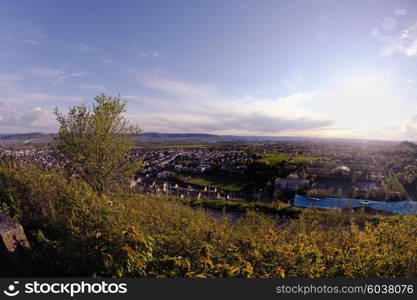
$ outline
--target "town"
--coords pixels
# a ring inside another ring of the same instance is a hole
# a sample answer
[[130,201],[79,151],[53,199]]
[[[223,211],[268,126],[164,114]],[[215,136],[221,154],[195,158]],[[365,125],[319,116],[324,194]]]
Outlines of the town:
[[[417,192],[414,184],[417,180],[417,146],[409,142],[396,143],[388,142],[354,141],[315,139],[308,140],[302,139],[284,140],[252,141],[239,140],[232,142],[219,141],[205,144],[195,140],[185,144],[170,142],[144,145],[138,142],[130,159],[141,160],[141,167],[128,185],[130,189],[138,193],[166,194],[186,198],[235,200],[240,201],[280,202],[290,203],[296,194],[317,198],[331,197],[364,199],[383,201],[417,200]],[[2,139],[0,146],[2,157],[14,157],[23,163],[33,163],[45,169],[63,169],[65,165],[58,152],[49,146],[49,143],[8,139]]]

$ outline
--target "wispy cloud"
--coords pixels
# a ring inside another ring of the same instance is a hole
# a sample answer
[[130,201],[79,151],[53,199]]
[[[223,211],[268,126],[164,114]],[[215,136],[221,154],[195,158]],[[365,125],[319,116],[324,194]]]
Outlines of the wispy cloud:
[[33,75],[43,77],[54,77],[59,76],[65,74],[65,72],[59,69],[52,69],[40,67],[41,68],[30,68],[28,69]]
[[85,98],[78,96],[63,96],[61,95],[42,92],[18,92],[13,94],[16,99],[24,99],[30,101],[35,101],[39,103],[44,102],[50,102],[54,104],[55,105],[65,103],[78,103],[82,102]]
[[142,86],[161,94],[160,98],[130,95],[126,97],[133,112],[129,116],[145,120],[146,130],[179,131],[190,131],[209,132],[229,134],[265,134],[269,135],[280,134],[290,131],[297,132],[331,126],[334,123],[332,119],[317,117],[297,109],[304,101],[309,101],[317,96],[317,92],[304,93],[296,93],[287,97],[281,97],[274,99],[268,99],[246,96],[229,94],[218,89],[215,85],[195,82],[189,82],[163,76],[157,76],[140,74],[137,80]]
[[100,92],[107,92],[107,90],[104,86],[96,84],[78,84],[78,86],[80,89],[87,90],[92,90]]
[[9,88],[13,88],[18,86],[20,81],[24,80],[22,79],[24,78],[20,75],[12,74],[0,74],[0,87]]
[[69,79],[74,78],[84,77],[85,76],[90,75],[90,73],[88,72],[77,72],[75,73],[67,73],[61,76],[57,77],[54,83],[53,82],[53,86],[56,86]]
[[11,105],[7,105],[7,103],[3,103],[0,107],[0,127],[5,127],[11,129],[20,131],[22,130],[27,131],[28,129],[33,130],[43,130],[47,131],[55,129],[57,125],[56,120],[52,112],[42,108],[38,107],[32,107],[16,108]]
[[22,42],[32,45],[40,45],[42,42],[40,40],[30,39],[22,39]]
[[84,53],[101,54],[102,52],[102,51],[96,48],[89,45],[84,44],[74,45],[74,49],[79,52]]
[[143,59],[152,58],[160,58],[161,56],[161,55],[160,51],[156,50],[148,50],[138,46],[135,46],[135,51],[138,56]]
[[19,22],[14,22],[13,27],[13,31],[9,31],[1,35],[3,39],[19,41],[31,45],[39,45],[47,41],[47,37],[43,30],[40,26],[27,22],[17,21]]
[[115,62],[115,61],[109,58],[105,58],[103,57],[99,59],[100,62],[108,64],[114,64]]
[[148,94],[128,95],[130,116],[142,121],[147,126],[145,130],[177,132],[194,131],[225,134],[282,135],[303,135],[356,137],[390,139],[406,136],[402,120],[406,120],[411,112],[417,109],[413,101],[404,99],[397,94],[395,89],[391,88],[392,79],[390,74],[377,75],[371,74],[348,78],[328,90],[304,92],[294,92],[286,96],[268,97],[261,97],[245,94],[238,94],[220,89],[216,85],[197,82],[185,81],[166,74],[158,75],[140,74],[137,78],[139,84],[147,90]]
[[52,69],[43,67],[39,67],[37,68],[29,68],[28,70],[34,75],[38,77],[51,78],[53,81],[52,87],[56,86],[69,79],[74,78],[78,78],[86,76],[92,74],[88,72],[67,72],[63,70],[59,69]]

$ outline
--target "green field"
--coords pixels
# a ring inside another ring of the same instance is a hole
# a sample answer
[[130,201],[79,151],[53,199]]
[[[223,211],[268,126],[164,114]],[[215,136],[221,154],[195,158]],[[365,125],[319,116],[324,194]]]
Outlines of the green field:
[[267,163],[272,166],[273,166],[285,160],[291,163],[298,164],[308,164],[316,160],[318,158],[300,155],[294,157],[284,153],[274,154],[276,153],[268,153],[262,156],[264,157],[260,159],[257,161]]
[[292,158],[290,161],[291,163],[298,164],[307,164],[311,163],[317,159],[318,158],[313,157],[305,156],[300,155],[302,156],[297,156]]
[[159,144],[155,145],[151,145],[137,146],[134,148],[139,149],[191,149],[197,149],[195,148],[201,149],[210,147],[209,145],[203,144]]
[[185,182],[198,185],[215,187],[219,189],[226,190],[237,192],[242,190],[246,187],[247,183],[247,182],[241,179],[231,177],[219,176],[200,176],[196,178],[185,179]]
[[387,191],[398,192],[404,192],[404,191],[401,185],[396,178],[391,172],[388,172],[385,176],[383,183],[387,190]]
[[289,157],[286,154],[282,153],[278,154],[272,153],[268,153],[262,156],[264,157],[260,159],[259,158],[258,162],[262,162],[267,163],[270,165],[275,165],[285,160],[288,160]]

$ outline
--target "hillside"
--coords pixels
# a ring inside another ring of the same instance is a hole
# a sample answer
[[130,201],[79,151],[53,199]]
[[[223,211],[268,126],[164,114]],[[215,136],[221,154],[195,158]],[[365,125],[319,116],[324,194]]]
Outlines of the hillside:
[[[297,215],[274,218],[255,210],[262,207],[254,206],[235,222],[217,212],[217,218],[203,208],[198,208],[198,200],[191,206],[182,199],[161,196],[128,194],[123,192],[99,196],[84,182],[74,177],[69,180],[59,173],[47,172],[29,166],[11,167],[4,163],[0,165],[0,186],[4,187],[0,195],[3,210],[22,225],[32,246],[30,257],[31,263],[26,271],[30,276],[103,277],[180,277],[209,278],[237,277],[244,278],[319,277],[417,277],[417,220],[416,216],[366,217],[362,212],[322,212],[310,209],[301,210]],[[1,275],[17,276],[4,267],[5,262],[0,259]],[[220,201],[218,208],[222,208]]]
[[53,140],[53,138],[54,134],[48,134],[36,132],[32,133],[14,134],[0,134],[0,140],[7,140],[11,141],[11,140],[15,141],[34,142],[48,142]]
[[396,149],[402,151],[417,151],[417,144],[408,141],[404,141],[402,142],[396,146]]

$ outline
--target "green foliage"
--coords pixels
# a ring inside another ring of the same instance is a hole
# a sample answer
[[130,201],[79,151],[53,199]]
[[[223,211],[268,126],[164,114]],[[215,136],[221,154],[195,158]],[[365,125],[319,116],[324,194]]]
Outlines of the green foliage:
[[276,164],[280,163],[289,159],[288,155],[284,153],[277,154],[273,153],[268,153],[262,156],[264,157],[256,161],[266,163],[272,166],[276,165]]
[[218,176],[202,175],[197,178],[184,179],[184,181],[189,183],[198,185],[215,187],[224,190],[236,191],[240,191],[244,189],[247,185],[247,181],[238,178],[227,176]]
[[32,246],[30,274],[36,276],[143,276],[147,261],[152,250],[153,242],[152,237],[145,235],[138,229],[125,222],[124,212],[107,197],[98,195],[87,183],[73,177],[68,179],[56,172],[47,173],[32,166],[22,166],[4,163],[0,166],[0,209],[9,215],[23,226]]
[[253,211],[262,212],[262,213],[276,216],[292,218],[297,218],[302,211],[302,209],[300,208],[283,205],[279,205],[277,206],[261,202],[247,202],[237,201],[215,200],[204,200],[181,198],[168,197],[165,199],[169,200],[172,199],[191,206],[196,207],[208,208],[220,210],[224,210],[234,212],[246,212]]
[[290,162],[296,164],[300,165],[303,164],[310,164],[318,159],[314,157],[310,157],[301,155],[299,156],[293,157]]
[[[0,165],[0,201],[2,209],[23,225],[33,247],[31,255],[32,265],[31,276],[177,277],[214,278],[237,277],[246,278],[289,277],[417,277],[417,216],[394,216],[388,217],[367,215],[363,212],[332,212],[309,209],[296,209],[282,205],[273,206],[262,203],[238,203],[223,201],[209,202],[212,207],[241,209],[245,214],[235,224],[227,217],[216,219],[203,209],[198,208],[198,202],[188,202],[182,199],[145,195],[113,194],[100,195],[81,180],[73,177],[68,179],[58,172],[47,173],[31,166],[22,167],[16,164],[4,163]],[[276,210],[270,215],[261,213]],[[293,212],[287,215],[275,212]]]
[[119,97],[111,97],[103,94],[95,98],[95,103],[91,108],[87,107],[83,104],[75,107],[71,107],[67,115],[60,114],[57,109],[55,111],[60,127],[56,140],[58,149],[64,156],[72,172],[79,174],[82,178],[92,186],[95,191],[102,193],[110,189],[115,182],[124,183],[140,167],[137,163],[130,160],[129,155],[133,147],[132,135],[141,132],[137,127],[129,125],[127,121],[122,115],[125,110],[126,103],[122,103]]

